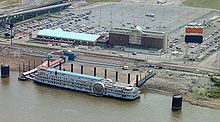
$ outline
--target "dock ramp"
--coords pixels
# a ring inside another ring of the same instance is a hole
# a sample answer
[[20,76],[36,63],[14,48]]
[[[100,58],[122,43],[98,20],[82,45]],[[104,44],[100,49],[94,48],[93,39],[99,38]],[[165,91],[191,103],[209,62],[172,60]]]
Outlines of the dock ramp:
[[[19,75],[18,79],[20,80],[24,79],[23,80],[27,79],[34,76],[33,75],[36,71],[37,73],[37,68],[42,66],[47,67],[48,67],[48,61],[46,61],[37,67],[29,71],[25,72],[23,72],[23,73]],[[62,58],[58,58],[60,59],[56,59],[55,61],[49,62],[49,67],[55,67],[59,65],[60,63],[64,63],[66,61]]]
[[136,83],[134,85],[140,88],[143,84],[147,82],[148,80],[156,75],[156,73],[152,71],[153,72],[151,72],[146,76],[140,80]]

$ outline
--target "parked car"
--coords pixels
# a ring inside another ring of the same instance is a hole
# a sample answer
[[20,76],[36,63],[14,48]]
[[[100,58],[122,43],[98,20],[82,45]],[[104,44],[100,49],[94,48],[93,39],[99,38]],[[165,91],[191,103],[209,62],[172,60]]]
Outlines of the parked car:
[[137,55],[137,52],[132,52],[132,55]]
[[150,17],[154,17],[156,15],[152,13],[148,13],[144,16]]

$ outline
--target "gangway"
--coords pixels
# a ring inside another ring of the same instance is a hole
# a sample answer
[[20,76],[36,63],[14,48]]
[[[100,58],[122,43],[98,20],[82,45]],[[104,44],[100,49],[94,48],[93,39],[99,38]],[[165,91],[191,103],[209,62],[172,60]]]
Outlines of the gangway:
[[152,71],[150,73],[142,79],[140,80],[136,83],[134,85],[140,88],[143,84],[147,82],[147,80],[148,80],[154,76],[156,75],[156,73]]
[[[46,61],[37,67],[29,71],[23,73],[19,75],[18,79],[21,80],[27,80],[29,77],[29,80],[31,76],[28,76],[35,73],[36,71],[37,73],[37,68],[43,66],[44,67],[48,67],[48,61]],[[60,63],[64,63],[65,62],[64,58],[60,58],[56,60],[51,62],[49,60],[49,67],[55,67],[59,65]]]

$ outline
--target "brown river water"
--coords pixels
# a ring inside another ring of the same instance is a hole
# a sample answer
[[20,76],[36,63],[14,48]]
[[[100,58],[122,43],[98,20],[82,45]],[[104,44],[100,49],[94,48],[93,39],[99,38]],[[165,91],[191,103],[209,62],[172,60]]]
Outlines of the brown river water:
[[160,95],[154,93],[142,92],[141,98],[134,101],[124,101],[116,99],[103,97],[97,97],[89,95],[85,93],[78,92],[57,88],[37,84],[32,81],[17,81],[18,72],[11,72],[10,78],[0,79],[0,122],[220,122],[220,110],[218,110],[192,105],[183,101],[183,108],[181,112],[172,112],[170,108],[171,108],[171,96]]

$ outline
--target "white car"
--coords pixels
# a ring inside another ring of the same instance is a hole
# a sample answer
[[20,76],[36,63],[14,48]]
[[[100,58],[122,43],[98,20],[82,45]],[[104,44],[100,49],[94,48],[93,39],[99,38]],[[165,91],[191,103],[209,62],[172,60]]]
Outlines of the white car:
[[156,15],[152,13],[148,13],[144,16],[150,17],[154,17]]

